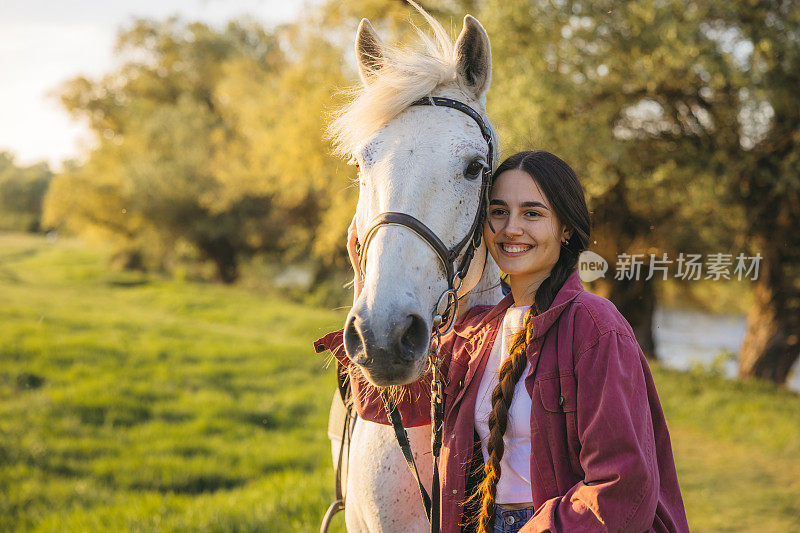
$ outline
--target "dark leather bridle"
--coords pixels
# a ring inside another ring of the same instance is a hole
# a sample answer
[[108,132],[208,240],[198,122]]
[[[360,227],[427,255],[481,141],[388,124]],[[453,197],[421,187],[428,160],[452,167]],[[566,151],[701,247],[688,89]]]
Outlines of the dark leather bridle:
[[[370,223],[360,246],[360,263],[361,273],[365,272],[367,252],[370,243],[379,228],[390,225],[406,227],[423,239],[437,255],[445,269],[447,289],[440,298],[435,309],[433,335],[443,335],[449,332],[455,320],[457,301],[457,293],[468,271],[476,250],[480,245],[482,237],[482,226],[488,201],[488,192],[493,170],[494,146],[492,133],[479,113],[469,106],[456,100],[442,97],[426,97],[411,103],[412,106],[428,106],[452,108],[468,115],[475,121],[488,145],[487,161],[483,170],[478,209],[470,229],[463,239],[451,248],[447,248],[440,238],[422,222],[413,216],[400,212],[386,212],[378,214]],[[439,309],[445,301],[447,305],[443,311],[439,313]],[[460,255],[461,259],[456,267],[456,261]]]
[[[438,463],[442,442],[444,410],[444,397],[438,352],[441,342],[441,337],[451,330],[455,321],[458,302],[458,291],[468,271],[476,250],[480,245],[482,237],[482,227],[488,204],[488,193],[493,171],[494,146],[492,134],[480,114],[469,106],[456,100],[440,97],[425,97],[410,104],[415,107],[421,105],[452,108],[468,115],[475,121],[488,145],[487,161],[483,170],[478,209],[470,229],[466,236],[451,248],[447,248],[438,236],[422,222],[409,214],[398,212],[385,212],[378,215],[370,222],[359,250],[361,273],[365,272],[368,245],[379,228],[390,225],[406,227],[423,239],[434,250],[444,267],[448,287],[438,300],[434,313],[431,337],[438,340],[435,351],[430,355],[431,379],[431,400],[432,446],[434,465],[432,488],[430,497],[419,477],[410,444],[394,399],[385,388],[381,393],[389,420],[393,426],[397,440],[412,473],[416,479],[431,526],[431,533],[440,532],[440,497]],[[445,310],[440,311],[441,305],[446,302]],[[455,262],[461,256],[457,268]]]

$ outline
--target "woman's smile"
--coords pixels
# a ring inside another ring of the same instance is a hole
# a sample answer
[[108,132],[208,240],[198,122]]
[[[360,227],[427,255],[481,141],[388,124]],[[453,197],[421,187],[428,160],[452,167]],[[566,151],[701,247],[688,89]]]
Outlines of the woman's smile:
[[498,243],[499,249],[502,254],[509,257],[519,257],[526,254],[535,248],[535,246],[527,244],[517,243]]

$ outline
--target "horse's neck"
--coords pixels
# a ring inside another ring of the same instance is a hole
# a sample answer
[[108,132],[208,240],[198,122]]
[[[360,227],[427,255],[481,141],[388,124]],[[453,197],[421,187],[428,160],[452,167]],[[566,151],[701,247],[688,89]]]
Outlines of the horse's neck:
[[503,298],[503,294],[500,284],[500,275],[499,270],[493,258],[487,253],[486,261],[481,278],[475,287],[468,295],[467,309],[477,305],[495,305]]

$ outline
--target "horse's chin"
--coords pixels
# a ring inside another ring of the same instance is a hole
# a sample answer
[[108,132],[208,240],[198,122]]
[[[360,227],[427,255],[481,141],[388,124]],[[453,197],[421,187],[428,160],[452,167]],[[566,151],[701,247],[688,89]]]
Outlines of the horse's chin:
[[423,375],[426,365],[426,361],[424,357],[419,361],[415,361],[404,364],[376,364],[358,365],[366,379],[373,385],[380,388],[385,387],[406,385],[415,382]]

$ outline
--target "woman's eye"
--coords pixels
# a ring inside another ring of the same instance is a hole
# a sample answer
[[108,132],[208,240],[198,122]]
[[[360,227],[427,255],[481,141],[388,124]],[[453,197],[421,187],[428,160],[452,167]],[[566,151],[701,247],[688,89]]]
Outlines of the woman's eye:
[[480,160],[476,159],[469,163],[467,167],[464,172],[465,177],[470,180],[475,180],[481,175],[485,168],[484,163]]
[[492,209],[490,213],[491,216],[502,216],[505,214],[505,210],[501,209]]
[[531,217],[536,217],[541,216],[539,212],[534,211],[530,211],[526,213],[526,216]]

